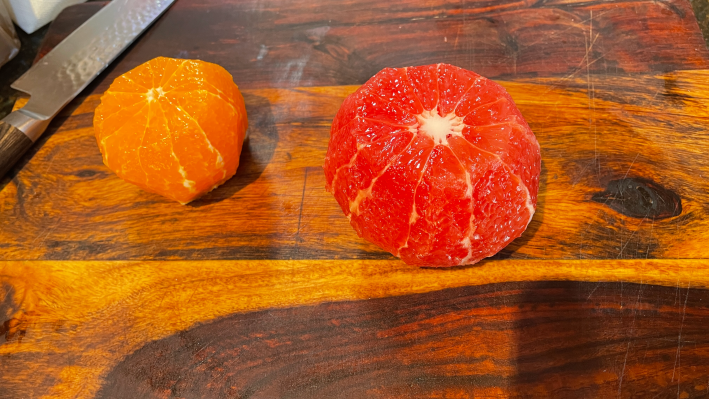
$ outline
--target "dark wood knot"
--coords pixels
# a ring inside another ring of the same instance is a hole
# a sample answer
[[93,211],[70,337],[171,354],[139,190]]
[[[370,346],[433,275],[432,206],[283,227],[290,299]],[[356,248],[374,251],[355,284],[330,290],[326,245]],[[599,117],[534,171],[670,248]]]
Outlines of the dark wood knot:
[[603,204],[624,215],[636,218],[643,218],[650,217],[656,219],[668,218],[680,215],[682,211],[681,197],[673,191],[667,189],[648,179],[640,178],[625,178],[610,181],[605,191],[594,194],[591,200]]

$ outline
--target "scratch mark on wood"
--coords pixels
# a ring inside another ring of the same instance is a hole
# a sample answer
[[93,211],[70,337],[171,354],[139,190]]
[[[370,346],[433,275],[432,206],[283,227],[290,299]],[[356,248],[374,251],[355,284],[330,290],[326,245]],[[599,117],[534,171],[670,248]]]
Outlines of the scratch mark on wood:
[[682,316],[678,338],[678,345],[676,354],[675,365],[673,368],[673,373],[671,381],[674,382],[675,371],[678,366],[677,375],[678,380],[677,387],[677,395],[679,399],[680,391],[681,369],[681,339],[683,326],[686,314],[686,307],[690,289],[691,281],[688,281],[687,292],[682,312]]
[[618,397],[621,397],[622,385],[625,369],[626,367],[629,350],[631,343],[632,342],[628,341],[626,351],[625,358],[621,374],[619,381],[618,393]]
[[590,300],[590,299],[593,294],[602,283],[599,282],[589,294],[587,298],[587,301]]
[[631,164],[623,177],[624,178],[620,180],[622,180],[626,179],[632,167],[636,161],[640,154],[641,153],[637,153],[635,158],[634,159],[631,163]]
[[304,205],[304,200],[307,183],[308,171],[307,166],[305,169],[303,186],[302,190],[300,210],[298,218],[297,228],[295,240],[295,254],[297,258],[299,247],[300,235],[300,231],[303,211]]
[[[622,255],[624,250],[631,241],[633,237],[640,229],[640,228],[645,220],[646,220],[648,215],[646,213],[646,215],[641,221],[638,225],[636,229],[632,233],[625,243],[621,247],[620,254],[619,252],[618,259],[622,258]],[[621,239],[621,244],[622,242],[622,237]],[[648,249],[649,251],[649,246]],[[636,250],[637,252],[637,247]]]

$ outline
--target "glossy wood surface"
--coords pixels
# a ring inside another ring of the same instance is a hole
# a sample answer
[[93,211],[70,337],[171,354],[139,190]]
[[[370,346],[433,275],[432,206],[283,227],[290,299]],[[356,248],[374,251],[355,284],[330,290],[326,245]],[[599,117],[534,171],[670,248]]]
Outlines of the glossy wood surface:
[[693,397],[703,397],[702,380],[709,372],[709,269],[706,260],[570,260],[563,261],[511,260],[486,261],[472,268],[428,269],[408,266],[397,260],[372,261],[300,260],[296,261],[49,261],[0,263],[0,282],[5,288],[5,341],[0,347],[0,379],[5,397],[95,397],[135,398],[146,397],[329,397],[350,392],[355,397],[470,397],[473,391],[503,397],[514,394],[538,397],[600,397],[610,393],[623,395],[687,392]]
[[[56,118],[46,133],[0,186],[0,334],[0,397],[160,397],[398,397],[705,397],[709,395],[709,251],[709,159],[709,56],[687,1],[601,1],[345,2],[179,0],[155,26]],[[543,164],[538,210],[526,233],[496,257],[475,266],[441,270],[409,267],[356,236],[325,187],[322,168],[331,122],[343,99],[382,67],[432,63],[447,62],[485,74],[507,87],[541,143]],[[121,181],[102,164],[90,124],[101,94],[115,76],[158,55],[202,59],[226,66],[243,91],[251,126],[236,177],[198,201],[184,207]],[[40,56],[101,5],[86,4],[69,8],[54,23]]]
[[[388,259],[392,256],[358,237],[330,194],[324,191],[323,161],[329,137],[329,123],[346,95],[355,90],[356,85],[281,89],[243,89],[250,121],[250,131],[237,175],[223,186],[186,207],[141,190],[117,178],[102,163],[91,126],[92,115],[100,97],[92,94],[70,113],[0,194],[0,206],[6,217],[0,219],[0,235],[6,259],[372,259]],[[526,233],[497,256],[529,259],[702,258],[709,243],[709,182],[701,176],[709,175],[709,137],[704,133],[709,115],[708,70],[674,72],[661,75],[606,76],[590,75],[553,82],[543,77],[520,82],[500,82],[508,89],[541,143],[543,164],[538,209]],[[590,78],[595,89],[589,94],[586,84]]]

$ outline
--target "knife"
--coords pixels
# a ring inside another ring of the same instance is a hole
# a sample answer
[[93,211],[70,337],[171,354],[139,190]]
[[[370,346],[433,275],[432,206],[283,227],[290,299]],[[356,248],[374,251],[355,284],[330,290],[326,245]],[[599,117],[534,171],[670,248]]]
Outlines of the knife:
[[24,107],[11,113],[0,121],[0,177],[1,179],[43,133],[51,120],[61,109],[73,99],[126,48],[159,17],[164,13],[175,0],[113,0],[73,32],[11,85],[14,89],[30,94],[30,99]]

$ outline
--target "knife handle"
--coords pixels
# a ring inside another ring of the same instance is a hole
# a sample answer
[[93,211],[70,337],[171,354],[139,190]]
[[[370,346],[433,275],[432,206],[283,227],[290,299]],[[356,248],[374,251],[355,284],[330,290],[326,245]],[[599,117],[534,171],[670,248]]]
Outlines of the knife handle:
[[4,176],[31,146],[47,127],[49,120],[42,120],[34,118],[19,110],[13,112],[0,121],[0,179]]

